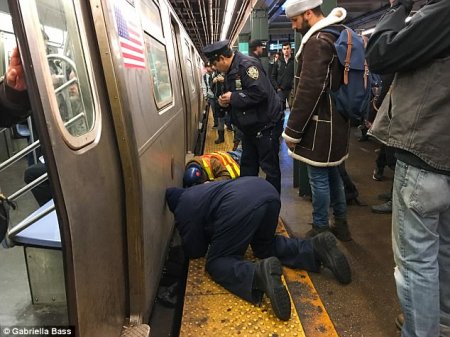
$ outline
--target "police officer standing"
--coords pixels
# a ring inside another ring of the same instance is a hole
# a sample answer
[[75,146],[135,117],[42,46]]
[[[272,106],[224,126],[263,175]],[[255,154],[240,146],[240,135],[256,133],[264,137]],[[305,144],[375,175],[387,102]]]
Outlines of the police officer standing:
[[281,175],[278,156],[279,148],[279,139],[282,131],[281,102],[258,60],[252,57],[244,55],[238,51],[234,52],[230,49],[228,39],[205,46],[203,52],[217,70],[226,74],[225,83],[225,92],[220,96],[218,101],[221,106],[229,109],[233,123],[242,131],[242,143],[241,176],[257,176],[260,168],[265,172],[266,178],[280,193],[281,185]]

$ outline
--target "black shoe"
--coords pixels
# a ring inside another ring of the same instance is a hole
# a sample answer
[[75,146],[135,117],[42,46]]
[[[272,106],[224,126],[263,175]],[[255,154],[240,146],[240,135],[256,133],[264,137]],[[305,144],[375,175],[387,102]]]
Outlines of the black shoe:
[[351,281],[351,270],[346,257],[336,246],[336,239],[334,235],[329,232],[319,234],[312,239],[313,246],[314,252],[323,265],[325,267],[331,270],[335,276],[338,281],[343,284],[349,284]]
[[375,168],[373,172],[373,177],[372,175],[373,180],[378,181],[382,181],[384,177],[383,175],[384,171],[382,168]]
[[291,313],[291,304],[288,292],[281,279],[282,271],[282,267],[280,261],[275,257],[270,257],[256,262],[255,279],[254,283],[256,289],[261,290],[269,297],[273,311],[280,320],[286,321],[290,319]]
[[378,195],[377,197],[379,200],[386,201],[390,201],[392,198],[392,192],[386,192],[388,193],[383,193]]
[[335,222],[334,223],[330,228],[331,233],[335,235],[335,237],[341,241],[346,242],[348,242],[353,240],[348,225],[347,220],[344,218],[335,218]]
[[313,224],[312,227],[312,229],[305,233],[304,237],[307,238],[312,238],[321,233],[330,231],[330,229],[327,225],[327,227],[320,228],[322,227],[318,227]]
[[392,213],[392,200],[390,200],[382,204],[378,205],[371,206],[371,210],[373,213],[380,214],[388,214]]

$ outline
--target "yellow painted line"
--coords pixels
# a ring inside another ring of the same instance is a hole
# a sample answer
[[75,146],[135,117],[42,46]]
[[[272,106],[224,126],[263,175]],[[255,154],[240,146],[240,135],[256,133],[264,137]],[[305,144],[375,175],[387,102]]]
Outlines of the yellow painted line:
[[[331,337],[338,336],[338,335],[321,299],[314,286],[307,272],[300,270],[295,270],[284,267],[283,270],[284,277],[288,286],[291,297],[298,313],[304,329],[305,335],[309,337],[324,336]],[[285,225],[280,217],[277,230],[278,234],[289,236],[285,228]]]

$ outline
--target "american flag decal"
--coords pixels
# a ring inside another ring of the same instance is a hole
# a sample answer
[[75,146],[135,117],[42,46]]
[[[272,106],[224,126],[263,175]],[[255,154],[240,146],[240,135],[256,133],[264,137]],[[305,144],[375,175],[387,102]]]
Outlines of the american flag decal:
[[122,5],[120,6],[116,3],[114,7],[116,21],[123,61],[126,68],[135,68],[146,69],[144,45],[140,27],[133,22],[138,16],[135,9],[125,1],[121,1]]

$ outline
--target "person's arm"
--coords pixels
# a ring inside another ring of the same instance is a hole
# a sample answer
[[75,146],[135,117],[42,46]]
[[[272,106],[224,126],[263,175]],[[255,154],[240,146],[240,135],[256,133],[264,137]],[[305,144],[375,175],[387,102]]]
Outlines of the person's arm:
[[26,90],[26,83],[24,77],[24,73],[18,49],[14,48],[11,56],[11,60],[6,75],[0,79],[0,125],[8,127],[24,119],[29,116],[30,102],[29,104],[28,94]]
[[391,9],[384,16],[377,25],[374,32],[369,40],[366,50],[366,57],[371,71],[381,74],[400,72],[415,69],[427,63],[443,54],[446,51],[450,51],[450,40],[448,37],[450,33],[450,1],[440,1],[425,5],[422,9],[413,16],[410,22],[405,23],[405,19],[407,18],[412,7],[412,0],[397,0],[393,2]]

